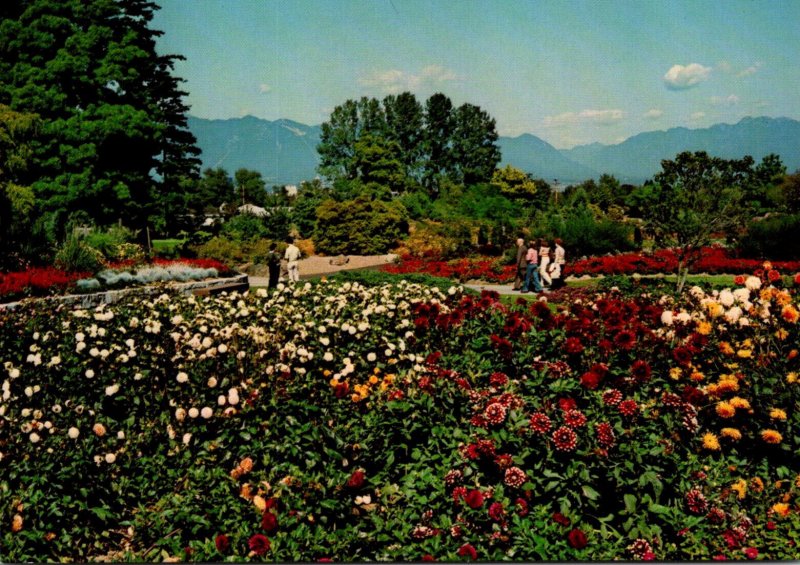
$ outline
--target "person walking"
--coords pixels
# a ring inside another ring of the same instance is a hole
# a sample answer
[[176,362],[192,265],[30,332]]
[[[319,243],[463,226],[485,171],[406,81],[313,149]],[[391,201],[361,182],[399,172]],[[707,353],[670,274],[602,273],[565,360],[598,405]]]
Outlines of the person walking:
[[550,287],[552,283],[552,280],[548,271],[548,268],[550,264],[550,249],[549,245],[545,239],[540,239],[539,256],[539,271],[542,281],[543,288],[545,286]]
[[531,288],[531,282],[533,282],[533,291],[541,293],[542,289],[538,268],[538,252],[535,240],[530,240],[528,250],[526,256],[527,266],[525,280],[521,291],[524,293],[530,292]]
[[516,267],[516,272],[513,287],[513,291],[520,291],[525,277],[527,266],[527,262],[526,257],[527,253],[527,249],[524,238],[517,238]]
[[287,246],[284,257],[287,261],[288,277],[289,282],[299,282],[299,267],[300,249],[294,244],[294,240],[292,237],[288,237],[286,241],[288,245]]
[[553,260],[550,266],[550,275],[553,282],[552,284],[552,288],[560,288],[565,286],[563,269],[565,264],[565,251],[562,245],[562,240],[559,238],[555,238],[553,242]]
[[277,244],[274,242],[270,244],[269,251],[267,255],[267,261],[269,276],[268,288],[273,289],[277,287],[279,281],[281,262],[281,257],[277,249]]

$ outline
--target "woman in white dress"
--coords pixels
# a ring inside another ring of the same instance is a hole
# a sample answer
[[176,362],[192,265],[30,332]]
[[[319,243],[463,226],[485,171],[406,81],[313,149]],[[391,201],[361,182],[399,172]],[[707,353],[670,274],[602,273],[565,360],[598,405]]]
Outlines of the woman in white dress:
[[550,265],[549,272],[550,276],[553,281],[552,284],[553,288],[559,288],[563,286],[562,272],[565,261],[565,251],[562,245],[562,240],[558,238],[553,239],[553,259]]
[[546,240],[540,238],[539,257],[539,270],[543,285],[548,287],[553,283],[550,275],[548,272],[548,267],[550,264],[550,248]]

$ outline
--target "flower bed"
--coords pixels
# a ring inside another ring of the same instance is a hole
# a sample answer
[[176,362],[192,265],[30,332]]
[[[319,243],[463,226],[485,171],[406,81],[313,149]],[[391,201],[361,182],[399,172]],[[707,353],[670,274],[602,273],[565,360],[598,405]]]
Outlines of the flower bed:
[[[619,275],[673,273],[677,272],[678,258],[676,251],[671,249],[662,249],[650,254],[630,253],[604,257],[593,257],[583,260],[571,262],[567,265],[567,274],[575,276],[590,275]],[[733,274],[750,273],[760,269],[763,262],[761,260],[737,258],[727,249],[719,246],[704,247],[698,251],[698,260],[691,265],[690,273]],[[800,261],[778,261],[773,263],[774,268],[786,272],[800,272]]]
[[[383,271],[396,274],[421,273],[449,278],[464,282],[474,279],[492,283],[503,284],[513,281],[515,274],[514,265],[502,265],[497,258],[467,258],[458,260],[444,261],[433,258],[420,258],[409,256],[403,256],[398,263],[381,267]],[[637,274],[646,275],[676,273],[678,265],[678,257],[675,250],[665,249],[650,254],[630,253],[611,256],[593,257],[582,260],[568,262],[564,270],[564,276],[630,275]],[[761,268],[763,262],[759,260],[736,258],[727,249],[716,246],[702,248],[698,252],[698,258],[689,271],[693,273],[730,274],[751,273]],[[800,271],[800,261],[777,261],[772,263],[774,269],[787,273],[795,273]]]
[[422,258],[405,255],[400,258],[399,262],[381,267],[382,271],[394,274],[402,274],[419,273],[434,276],[453,279],[463,282],[471,280],[480,280],[488,282],[503,283],[513,280],[515,272],[514,265],[501,265],[497,258],[466,258],[457,260],[445,261],[430,257]]
[[374,286],[329,282],[210,298],[164,296],[89,310],[45,309],[33,304],[1,316],[0,497],[3,561],[108,559],[216,561],[262,558],[279,561],[550,560],[797,558],[800,528],[799,343],[798,297],[754,277],[738,289],[708,294],[696,287],[681,300],[596,294],[555,313],[543,303],[505,308],[491,292],[476,296],[403,283]]
[[[231,274],[232,270],[216,260],[195,259],[168,260],[157,258],[149,265],[142,265],[132,261],[115,262],[109,265],[101,274],[106,275],[98,280],[96,274],[85,272],[65,272],[54,267],[32,268],[22,272],[0,273],[0,300],[8,302],[30,297],[38,297],[75,292],[90,292],[108,288],[119,288],[162,280],[195,280],[199,277],[224,276]],[[146,271],[150,270],[145,276],[137,277],[137,273]]]

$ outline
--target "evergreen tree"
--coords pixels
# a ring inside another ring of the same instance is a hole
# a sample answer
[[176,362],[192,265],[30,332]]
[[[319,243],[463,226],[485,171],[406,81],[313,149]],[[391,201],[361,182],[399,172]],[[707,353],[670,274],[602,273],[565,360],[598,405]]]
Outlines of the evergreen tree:
[[490,181],[495,170],[501,159],[500,151],[496,144],[498,137],[495,120],[477,106],[470,104],[464,104],[455,111],[453,118],[454,127],[451,140],[452,154],[451,170],[452,180],[468,185]]
[[449,176],[452,170],[452,159],[451,142],[454,128],[452,103],[448,97],[441,93],[437,93],[430,97],[426,103],[424,120],[425,126],[425,133],[424,148],[425,152],[424,183],[429,190],[434,193],[438,192],[438,184],[440,176]]
[[164,203],[176,203],[167,195],[180,189],[181,177],[196,175],[198,151],[186,126],[186,118],[177,79],[171,76],[175,56],[159,56],[155,50],[155,38],[161,33],[149,29],[155,4],[144,0],[16,0],[4,10],[6,17],[0,24],[0,101],[17,111],[38,113],[42,120],[41,136],[33,151],[30,166],[38,214],[46,218],[52,238],[59,238],[70,214],[82,210],[100,226],[121,220],[132,228],[144,228],[154,211],[164,215]]

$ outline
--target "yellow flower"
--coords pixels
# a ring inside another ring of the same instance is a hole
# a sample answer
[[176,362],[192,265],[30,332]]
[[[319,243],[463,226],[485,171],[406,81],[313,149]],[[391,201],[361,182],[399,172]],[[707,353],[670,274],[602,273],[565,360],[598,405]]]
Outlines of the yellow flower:
[[763,441],[769,444],[779,444],[782,440],[782,436],[777,430],[768,429],[761,432],[761,436]]
[[796,372],[791,372],[786,376],[786,380],[788,384],[793,384],[797,382],[798,378],[798,376]]
[[329,385],[332,387],[335,387],[339,385],[339,381],[336,379],[334,378],[329,381]]
[[370,375],[369,382],[372,386],[373,385],[377,384],[379,381],[378,377],[374,375],[372,375],[371,377]]
[[712,325],[706,321],[702,321],[698,323],[696,331],[701,335],[709,335],[712,330]]
[[731,392],[735,392],[739,390],[739,386],[738,380],[735,375],[721,375],[718,385],[718,393]]
[[373,371],[374,374],[376,375],[380,374],[381,370],[379,367],[375,367]]
[[717,415],[723,418],[730,418],[734,416],[736,411],[734,406],[732,406],[729,402],[725,401],[720,401],[716,407],[716,411]]
[[728,342],[722,341],[724,342],[720,342],[719,347],[720,352],[725,355],[729,356],[734,354],[734,350]]
[[750,409],[750,404],[747,400],[737,396],[730,399],[730,405],[737,409]]
[[760,292],[760,300],[764,302],[769,302],[773,295],[773,289],[770,287],[769,287],[762,289]]
[[720,304],[716,302],[710,302],[706,304],[708,312],[710,317],[715,318],[721,316],[724,312],[724,307]]
[[695,382],[701,382],[705,377],[703,373],[699,371],[693,371],[690,376],[690,379]]
[[774,334],[776,338],[780,341],[784,341],[788,336],[788,331],[782,328],[780,328]]
[[742,436],[740,430],[733,428],[726,428],[721,429],[721,435],[726,438],[732,439],[732,440],[736,441],[740,440]]
[[765,261],[762,263],[762,267],[764,271],[768,271],[772,269],[773,267],[771,262],[769,261]]
[[795,486],[798,488],[800,488],[800,474],[798,474],[795,480]]
[[770,418],[777,420],[785,421],[787,419],[787,415],[785,411],[781,409],[777,408],[773,408],[770,412]]
[[331,375],[333,373],[329,370],[327,369],[323,371],[323,376],[327,377]]
[[255,495],[252,500],[257,509],[261,512],[264,512],[266,509],[266,501],[262,496],[256,495]]
[[23,519],[21,515],[15,513],[12,520],[12,532],[18,532],[22,530],[23,526]]
[[771,508],[772,511],[782,517],[788,516],[790,509],[789,505],[785,503],[775,503]]
[[790,304],[792,299],[790,293],[786,290],[782,290],[782,291],[774,293],[776,300],[777,304],[783,306]]
[[711,432],[703,434],[703,448],[713,451],[717,451],[720,449],[720,445],[717,436]]
[[751,358],[752,356],[752,350],[746,349],[741,349],[736,352],[736,353],[739,358]]
[[669,370],[669,375],[671,379],[675,380],[679,380],[682,374],[682,370],[678,367],[674,367]]
[[757,476],[751,479],[750,487],[757,493],[763,492],[764,488],[764,484],[762,480],[758,477]]
[[351,400],[354,402],[358,402],[361,400],[361,396],[358,394],[355,393],[351,395]]
[[743,479],[741,479],[735,483],[730,488],[737,493],[737,497],[740,501],[745,498],[747,489],[747,482]]
[[787,322],[792,324],[796,324],[800,318],[800,312],[795,308],[791,305],[787,305],[783,307],[781,313],[781,317]]

